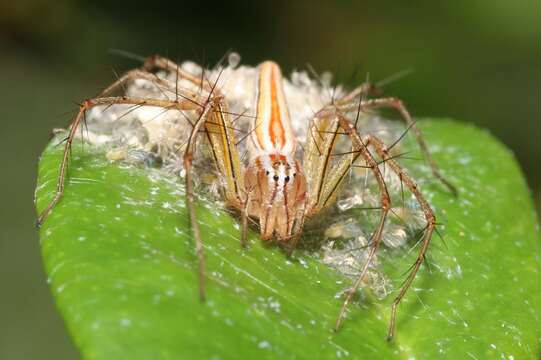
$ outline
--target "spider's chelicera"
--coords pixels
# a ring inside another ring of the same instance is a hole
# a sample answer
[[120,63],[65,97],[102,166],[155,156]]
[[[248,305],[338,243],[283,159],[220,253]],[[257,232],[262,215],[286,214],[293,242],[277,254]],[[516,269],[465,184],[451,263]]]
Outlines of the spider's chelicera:
[[[258,221],[262,241],[273,239],[293,252],[301,236],[306,219],[314,217],[335,203],[347,175],[357,167],[371,172],[377,184],[379,195],[379,214],[377,224],[370,237],[368,253],[355,282],[349,291],[337,318],[336,329],[341,325],[347,306],[363,281],[380,245],[391,206],[391,199],[381,167],[382,163],[397,176],[403,186],[411,192],[423,213],[425,225],[419,253],[401,289],[393,302],[388,337],[393,338],[397,306],[411,285],[424,258],[437,222],[433,211],[414,181],[395,160],[389,151],[395,144],[388,146],[375,135],[362,133],[358,123],[359,115],[378,108],[394,108],[413,133],[435,176],[455,194],[455,189],[441,175],[429,152],[420,131],[401,101],[394,97],[370,98],[376,89],[371,83],[365,83],[348,93],[341,93],[313,111],[311,118],[301,125],[289,109],[281,71],[278,65],[271,61],[262,62],[254,71],[251,88],[255,90],[252,114],[238,114],[231,111],[225,87],[219,85],[223,70],[214,72],[214,79],[210,79],[205,73],[195,74],[161,56],[152,56],[145,61],[142,67],[127,72],[97,96],[83,102],[70,127],[61,164],[56,195],[39,216],[38,223],[42,223],[62,196],[71,145],[89,110],[123,104],[140,108],[160,108],[159,116],[171,112],[183,114],[189,131],[183,140],[183,163],[186,185],[186,200],[199,261],[200,297],[205,297],[204,259],[202,239],[194,208],[194,154],[200,137],[206,138],[213,157],[215,170],[220,179],[220,193],[229,207],[236,208],[242,217],[241,243],[245,245],[249,218]],[[163,96],[146,97],[129,94],[113,96],[116,90],[136,81],[146,81],[159,89]],[[248,153],[248,160],[245,165],[240,155],[236,121],[240,117],[250,118],[249,128],[242,140],[246,140],[245,148]],[[299,143],[295,130],[303,125],[306,129],[304,139]],[[156,75],[155,70],[173,74],[174,78]],[[347,151],[337,144],[347,142]]]

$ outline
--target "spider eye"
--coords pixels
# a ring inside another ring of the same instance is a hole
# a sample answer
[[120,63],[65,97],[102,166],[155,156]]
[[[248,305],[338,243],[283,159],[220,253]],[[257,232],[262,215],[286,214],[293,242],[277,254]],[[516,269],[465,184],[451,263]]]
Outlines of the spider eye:
[[278,181],[279,180],[279,176],[278,175],[274,175],[273,177],[274,181]]
[[270,174],[269,171],[266,171],[266,175],[269,175]]
[[293,177],[296,177],[297,174],[295,173],[293,173]]
[[290,180],[290,177],[288,176],[286,176],[284,180],[286,183]]

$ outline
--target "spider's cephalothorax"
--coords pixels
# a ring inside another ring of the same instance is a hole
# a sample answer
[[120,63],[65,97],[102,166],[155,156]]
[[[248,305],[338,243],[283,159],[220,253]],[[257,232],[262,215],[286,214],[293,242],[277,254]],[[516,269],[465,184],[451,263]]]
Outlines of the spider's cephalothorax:
[[[214,81],[209,81],[204,72],[195,74],[167,59],[157,55],[148,58],[142,67],[127,72],[97,96],[81,103],[79,111],[71,124],[66,142],[55,196],[38,218],[38,224],[42,223],[62,196],[72,142],[85,119],[86,112],[92,108],[126,104],[135,108],[152,107],[160,110],[158,116],[173,112],[182,114],[189,127],[189,136],[182,141],[186,188],[186,201],[199,261],[200,297],[205,297],[204,255],[201,236],[194,207],[193,164],[196,142],[200,134],[204,134],[210,146],[225,202],[240,212],[242,219],[241,243],[245,244],[249,217],[259,221],[262,240],[276,239],[293,250],[300,238],[305,219],[315,216],[335,202],[344,180],[354,167],[361,167],[372,173],[379,189],[379,219],[371,234],[370,247],[364,264],[357,279],[349,291],[338,316],[336,327],[340,326],[347,306],[362,283],[380,245],[387,217],[391,209],[391,200],[380,167],[383,162],[387,169],[395,174],[416,199],[426,222],[418,256],[393,304],[388,336],[393,338],[397,307],[412,283],[423,261],[436,224],[434,213],[413,180],[395,160],[382,140],[371,134],[361,134],[356,122],[360,113],[373,109],[387,107],[397,110],[412,131],[435,176],[456,194],[455,188],[443,178],[433,160],[421,134],[402,102],[396,98],[366,98],[367,93],[374,89],[373,84],[363,84],[349,93],[335,98],[315,112],[311,120],[304,124],[292,123],[283,89],[283,80],[279,66],[269,60],[257,66],[255,112],[251,122],[248,165],[244,166],[240,159],[232,116],[227,98],[218,87],[219,71]],[[114,92],[138,80],[145,80],[159,89],[161,96],[113,96]],[[297,141],[293,129],[303,125],[307,128],[301,159],[297,159]],[[337,151],[339,141],[348,141],[347,151]],[[175,75],[173,79],[155,74],[156,70]]]

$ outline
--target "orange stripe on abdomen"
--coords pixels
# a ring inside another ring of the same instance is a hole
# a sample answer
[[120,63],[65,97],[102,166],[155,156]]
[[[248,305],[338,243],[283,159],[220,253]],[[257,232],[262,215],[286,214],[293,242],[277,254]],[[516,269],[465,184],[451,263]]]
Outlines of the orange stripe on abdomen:
[[269,132],[271,141],[276,148],[280,148],[284,146],[285,142],[284,134],[284,130],[282,122],[281,114],[278,101],[277,87],[276,81],[281,80],[280,76],[276,77],[275,69],[271,67],[271,72],[270,76],[271,82],[271,117],[269,125]]
[[266,61],[259,65],[259,73],[258,92],[255,127],[254,131],[255,143],[259,149],[268,152],[283,152],[290,153],[294,152],[296,144],[296,140],[291,128],[288,111],[282,86],[282,77],[280,69],[276,63],[270,61]]

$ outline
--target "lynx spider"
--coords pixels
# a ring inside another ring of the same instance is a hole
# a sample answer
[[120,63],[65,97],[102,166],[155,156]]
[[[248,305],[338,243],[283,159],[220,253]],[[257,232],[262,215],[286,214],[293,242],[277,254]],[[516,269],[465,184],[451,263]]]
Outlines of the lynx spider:
[[[208,139],[215,161],[216,170],[223,178],[223,196],[228,206],[237,209],[241,216],[241,245],[245,246],[249,218],[259,219],[261,238],[265,241],[274,237],[279,243],[287,245],[291,254],[301,236],[305,219],[313,217],[334,203],[343,180],[358,159],[362,160],[365,168],[372,172],[378,184],[381,211],[378,224],[372,235],[368,256],[356,281],[348,292],[337,317],[335,328],[340,328],[347,307],[362,282],[379,247],[386,220],[391,208],[391,200],[380,168],[369,149],[373,150],[389,167],[412,193],[421,207],[426,223],[419,252],[400,291],[392,303],[388,340],[394,336],[397,307],[410,287],[425,257],[436,223],[435,214],[414,181],[393,158],[383,141],[373,135],[361,135],[356,123],[344,115],[364,111],[380,108],[391,108],[400,112],[401,118],[414,133],[416,140],[436,177],[455,195],[457,191],[441,174],[430,153],[421,133],[400,99],[392,97],[366,99],[365,95],[375,90],[373,84],[365,83],[317,111],[310,123],[302,163],[295,159],[297,141],[292,129],[286,100],[282,87],[282,77],[280,67],[272,61],[262,62],[258,68],[256,115],[251,125],[249,150],[251,157],[248,165],[245,169],[240,159],[232,120],[225,97],[217,87],[218,80],[212,83],[203,75],[199,77],[187,72],[171,60],[158,55],[146,58],[142,67],[128,71],[96,96],[81,103],[77,114],[71,123],[59,172],[56,194],[39,216],[36,223],[42,224],[63,195],[66,175],[72,143],[87,111],[96,106],[111,106],[117,104],[157,107],[165,110],[192,111],[199,115],[192,125],[183,157],[186,189],[186,201],[199,263],[199,293],[201,300],[205,299],[205,261],[200,231],[194,207],[193,162],[197,135],[202,132]],[[147,80],[166,90],[175,92],[175,100],[110,95],[116,90],[137,79]],[[352,150],[332,166],[329,160],[338,138],[341,134],[350,138]],[[156,70],[176,72],[177,82],[173,83],[154,74]],[[186,80],[197,86],[199,91],[178,88],[178,79]]]

